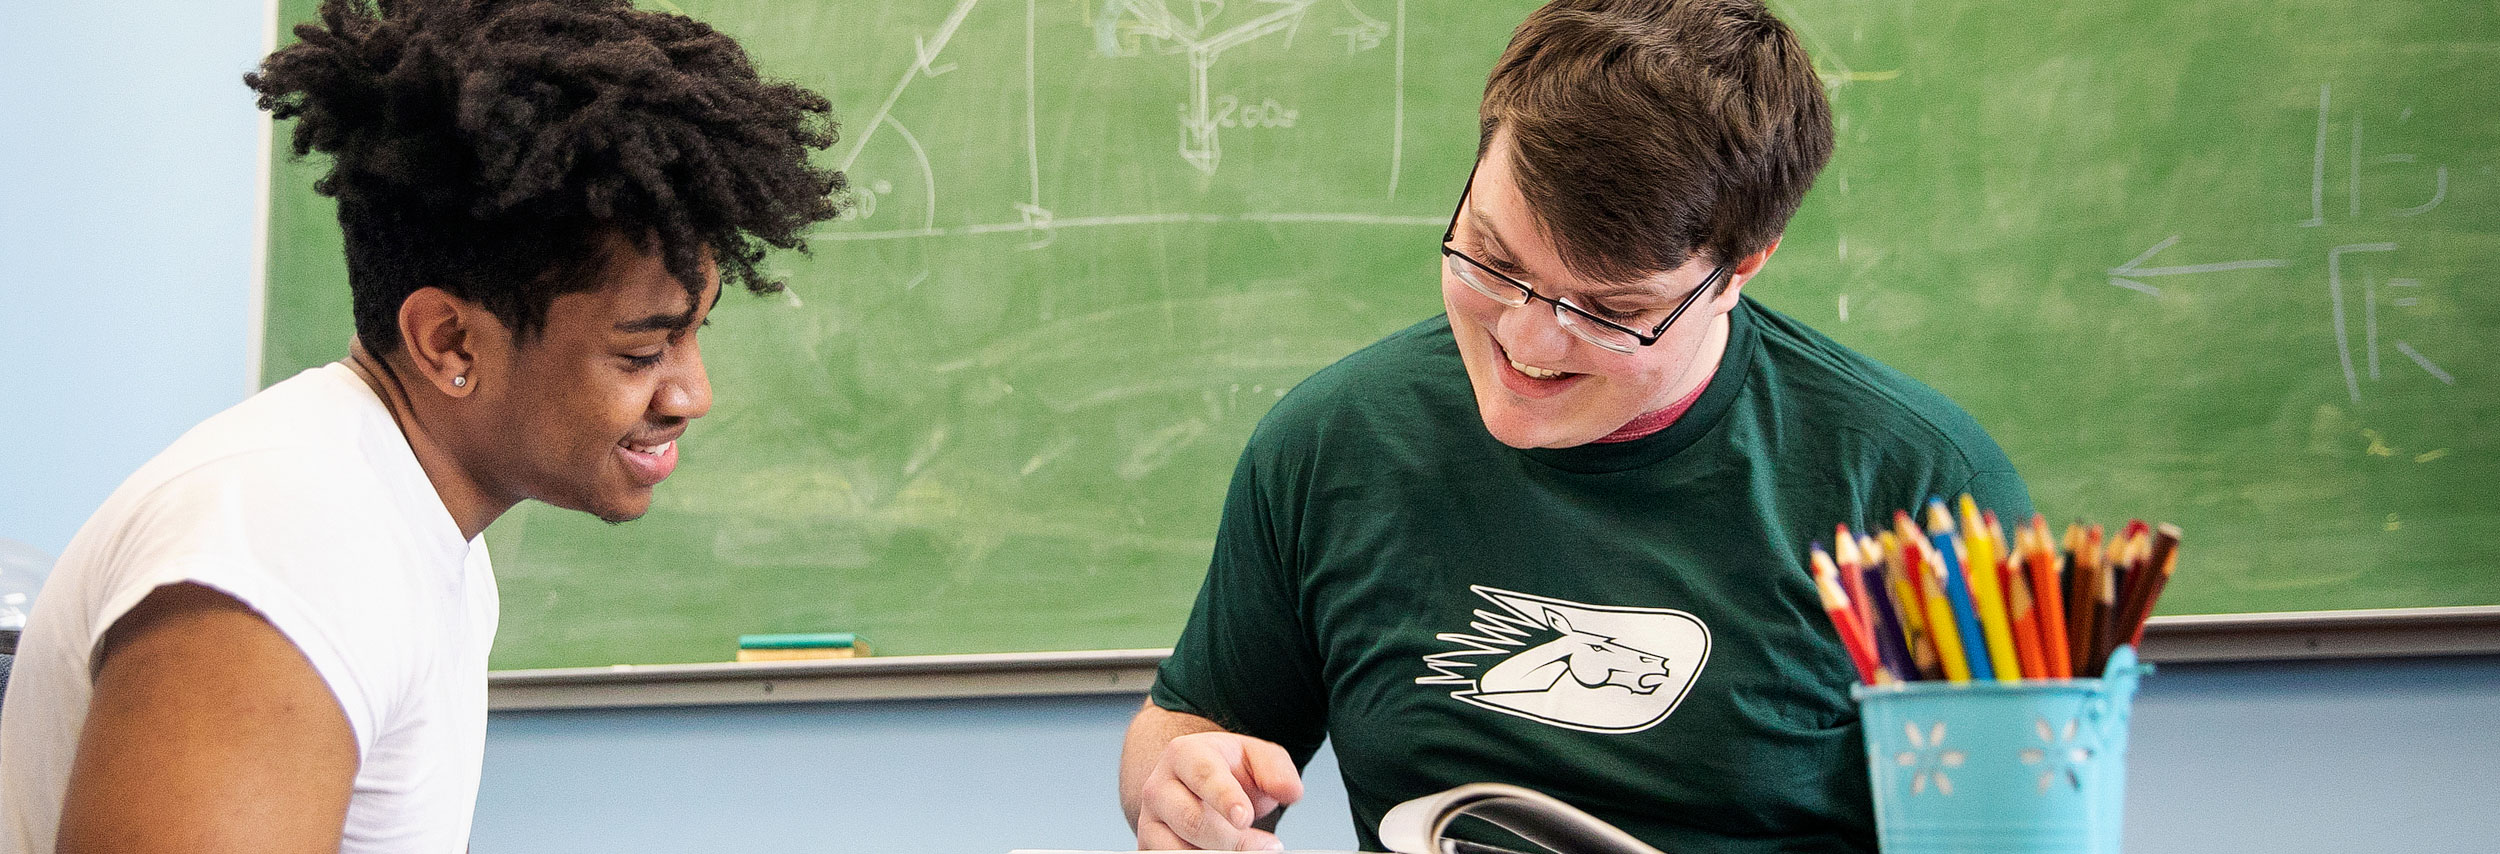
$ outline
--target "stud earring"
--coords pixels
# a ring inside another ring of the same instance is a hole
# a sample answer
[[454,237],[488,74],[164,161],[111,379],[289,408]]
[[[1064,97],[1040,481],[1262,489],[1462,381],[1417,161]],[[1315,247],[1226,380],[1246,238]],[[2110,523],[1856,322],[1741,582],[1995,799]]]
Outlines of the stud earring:
[[458,375],[453,379],[452,384],[457,388],[464,388],[467,383],[465,375]]

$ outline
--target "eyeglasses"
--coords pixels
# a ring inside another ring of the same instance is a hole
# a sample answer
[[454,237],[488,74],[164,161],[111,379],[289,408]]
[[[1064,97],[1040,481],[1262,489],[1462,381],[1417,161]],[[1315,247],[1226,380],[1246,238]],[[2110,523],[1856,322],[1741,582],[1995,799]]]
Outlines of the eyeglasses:
[[1557,324],[1580,339],[1613,352],[1628,354],[1657,342],[1666,328],[1685,312],[1724,275],[1726,265],[1718,265],[1674,309],[1646,333],[1604,319],[1573,303],[1570,298],[1542,295],[1525,283],[1498,271],[1452,247],[1457,219],[1472,189],[1472,172],[1440,245],[1445,270],[1478,293],[1508,307],[1521,307],[1537,299],[1552,305]]

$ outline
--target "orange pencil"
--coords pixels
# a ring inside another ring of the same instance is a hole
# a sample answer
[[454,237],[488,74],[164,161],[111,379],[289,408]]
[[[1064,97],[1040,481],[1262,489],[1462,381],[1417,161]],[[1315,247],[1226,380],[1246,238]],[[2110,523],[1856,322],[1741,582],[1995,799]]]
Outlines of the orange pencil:
[[2010,627],[2021,676],[2025,678],[2045,678],[2047,674],[2039,641],[2037,605],[2028,579],[2018,567],[2029,544],[2028,531],[2017,534],[2015,547],[1996,571],[2000,573],[2002,585],[2008,597]]
[[2035,514],[2026,530],[2032,545],[2027,562],[2038,617],[2037,626],[2046,678],[2071,678],[2072,666],[2067,644],[2065,609],[2057,566],[2059,558],[2049,539],[2047,524],[2043,516]]
[[1877,664],[1869,642],[1870,635],[1850,603],[1838,577],[1838,570],[1830,554],[1818,543],[1813,546],[1811,558],[1815,582],[1823,606],[1863,683],[1871,685],[1891,681],[1891,676]]

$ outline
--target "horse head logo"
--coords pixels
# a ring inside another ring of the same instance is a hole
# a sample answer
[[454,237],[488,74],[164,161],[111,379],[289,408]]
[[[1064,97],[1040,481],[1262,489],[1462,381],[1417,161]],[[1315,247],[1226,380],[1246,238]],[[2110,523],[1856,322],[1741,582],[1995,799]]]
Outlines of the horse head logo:
[[1472,590],[1502,609],[1474,611],[1473,633],[1442,633],[1437,638],[1463,648],[1426,656],[1425,663],[1437,674],[1417,679],[1418,684],[1464,685],[1450,696],[1472,705],[1569,728],[1599,732],[1631,732],[1646,729],[1664,719],[1681,699],[1708,657],[1708,629],[1687,613],[1666,609],[1590,605],[1479,586]]
[[1480,693],[1506,693],[1524,691],[1551,691],[1566,676],[1584,688],[1594,689],[1608,685],[1618,686],[1637,694],[1653,694],[1670,676],[1664,657],[1627,646],[1616,639],[1573,629],[1566,616],[1550,608],[1544,611],[1548,626],[1561,636],[1516,654],[1487,670],[1476,682]]

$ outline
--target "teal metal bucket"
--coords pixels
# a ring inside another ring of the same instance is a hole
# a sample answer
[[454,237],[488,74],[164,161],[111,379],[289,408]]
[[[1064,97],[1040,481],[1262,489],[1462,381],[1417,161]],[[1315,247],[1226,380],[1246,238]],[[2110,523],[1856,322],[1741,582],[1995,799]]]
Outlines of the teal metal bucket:
[[2137,662],[2132,647],[2122,646],[2112,654],[2102,678],[1963,683],[1918,682],[1853,688],[1862,712],[1881,851],[1891,854],[2115,854],[2121,850],[2125,754],[2131,702],[2140,678],[2153,668]]

